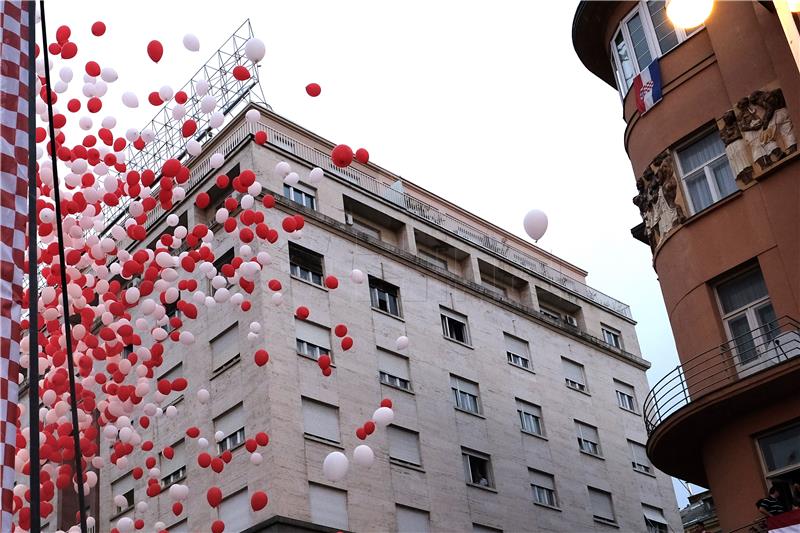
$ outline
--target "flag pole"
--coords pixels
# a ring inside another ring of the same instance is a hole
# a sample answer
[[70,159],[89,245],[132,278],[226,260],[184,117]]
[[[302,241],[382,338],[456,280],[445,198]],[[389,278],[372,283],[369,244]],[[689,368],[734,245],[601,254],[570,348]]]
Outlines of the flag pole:
[[69,306],[69,299],[67,289],[67,280],[60,196],[60,187],[58,177],[58,166],[55,134],[53,120],[52,93],[50,75],[49,56],[46,29],[45,4],[44,0],[40,0],[40,12],[42,31],[42,50],[44,58],[49,130],[53,178],[53,187],[58,243],[59,267],[64,323],[71,409],[75,458],[75,469],[81,533],[87,533],[87,522],[84,493],[83,489],[84,485],[81,448],[80,442],[75,374]]
[[28,161],[28,248],[29,282],[28,300],[29,316],[28,396],[29,404],[29,452],[31,508],[30,525],[30,533],[41,533],[40,501],[40,465],[39,412],[38,333],[38,255],[37,232],[37,203],[36,140],[35,136],[36,126],[36,93],[35,36],[36,30],[35,17],[36,7],[34,1],[24,2],[28,15]]

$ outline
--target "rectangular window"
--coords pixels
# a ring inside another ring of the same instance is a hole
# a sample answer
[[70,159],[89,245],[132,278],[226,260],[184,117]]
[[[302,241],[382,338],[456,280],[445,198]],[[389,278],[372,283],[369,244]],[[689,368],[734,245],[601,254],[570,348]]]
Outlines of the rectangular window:
[[213,263],[214,269],[209,275],[210,275],[212,279],[209,280],[209,286],[208,293],[212,296],[216,288],[213,284],[213,278],[217,275],[221,276],[225,278],[225,283],[221,286],[229,289],[234,286],[234,285],[227,276],[226,277],[223,271],[223,267],[230,264],[234,258],[234,251],[232,247],[227,252],[215,259]]
[[399,288],[380,279],[369,275],[369,283],[371,300],[371,304],[373,308],[381,310],[394,316],[401,317],[399,293]]
[[300,204],[309,209],[316,210],[316,202],[315,193],[310,189],[301,188],[298,186],[291,186],[284,184],[283,189],[285,197],[295,202]]
[[456,408],[476,414],[481,414],[478,384],[473,382],[451,374],[451,389],[453,393],[455,406]]
[[621,333],[617,330],[606,325],[602,325],[603,340],[608,344],[618,349],[622,349]]
[[491,468],[490,457],[483,453],[462,448],[462,454],[464,466],[466,483],[486,487],[493,487],[494,483]]
[[740,363],[745,364],[760,358],[759,347],[766,347],[779,333],[775,313],[760,269],[755,268],[719,284],[716,290],[720,305],[723,322]]
[[135,481],[131,473],[129,473],[121,477],[111,483],[111,493],[114,498],[117,496],[123,496],[126,502],[125,506],[114,505],[115,514],[120,514],[132,508],[135,502],[134,491]]
[[726,155],[725,148],[718,131],[714,129],[689,145],[677,150],[677,161],[684,188],[687,194],[691,214],[696,213],[738,190]]
[[590,506],[594,518],[599,521],[609,523],[616,523],[615,514],[613,508],[613,502],[611,493],[588,486],[588,490]]
[[218,508],[219,516],[219,520],[223,521],[225,525],[225,530],[234,531],[244,531],[253,523],[251,507],[247,488],[243,488],[237,492],[227,497],[221,501]]
[[212,368],[215,372],[231,365],[240,358],[238,322],[236,322],[210,341],[212,358]]
[[529,370],[531,369],[530,355],[530,351],[528,342],[504,332],[504,338],[506,349],[508,363]]
[[647,533],[667,533],[669,529],[667,522],[662,509],[648,505],[642,504],[643,512]]
[[554,478],[554,475],[529,468],[529,474],[533,500],[535,503],[552,507],[558,507],[558,503]]
[[762,454],[764,466],[769,476],[773,476],[800,467],[800,424],[797,424],[758,439],[758,444]]
[[430,520],[428,512],[404,506],[396,505],[397,533],[428,533],[430,530]]
[[506,298],[508,294],[508,289],[504,286],[490,279],[483,279],[483,277],[481,281],[483,287],[488,290],[496,296],[500,298]]
[[313,436],[336,443],[340,442],[339,416],[338,407],[326,404],[307,398],[302,398],[302,404],[304,427],[305,434]]
[[419,441],[419,433],[392,425],[388,427],[387,433],[389,444],[389,454],[392,459],[414,465],[421,465]]
[[634,387],[628,384],[615,379],[614,380],[615,389],[618,406],[623,409],[636,413],[638,410]]
[[224,434],[224,438],[218,442],[218,453],[222,453],[227,450],[233,450],[245,443],[245,416],[242,402],[235,406],[214,419],[214,432],[220,431]]
[[349,529],[347,509],[347,492],[323,485],[313,483],[309,483],[309,499],[311,514],[311,519],[313,523],[338,529],[345,530]]
[[162,491],[186,477],[186,465],[185,440],[182,439],[171,446],[173,455],[171,459],[167,458],[162,451],[161,464],[161,472],[167,474],[161,480]]
[[330,330],[312,323],[305,320],[295,320],[296,349],[298,354],[307,356],[317,361],[321,355],[331,355],[330,344]]
[[475,523],[472,523],[472,533],[502,533],[504,532],[500,529]]
[[410,381],[409,362],[407,358],[387,352],[383,350],[377,350],[380,381],[384,384],[400,388],[407,391],[411,391],[412,389]]
[[290,242],[289,247],[290,273],[292,276],[322,287],[324,274],[324,259],[322,255],[302,247]]
[[465,344],[469,344],[470,340],[468,328],[467,317],[461,314],[442,307],[440,307],[441,318],[443,334],[446,338]]
[[583,452],[600,457],[602,457],[602,453],[599,438],[598,431],[596,427],[575,420],[576,434],[579,445],[579,449]]
[[516,401],[519,418],[522,431],[540,436],[544,436],[544,428],[541,408],[537,405],[518,399]]
[[362,222],[357,219],[353,219],[351,225],[353,229],[367,236],[377,240],[381,240],[381,234],[380,230]]
[[653,469],[647,455],[645,446],[630,440],[628,440],[631,456],[632,466],[634,470],[649,474],[653,474]]
[[562,368],[564,372],[566,385],[570,388],[584,392],[588,391],[584,370],[584,366],[580,364],[565,358],[562,358]]
[[447,270],[447,261],[433,254],[423,250],[418,249],[417,254],[420,258],[442,269]]

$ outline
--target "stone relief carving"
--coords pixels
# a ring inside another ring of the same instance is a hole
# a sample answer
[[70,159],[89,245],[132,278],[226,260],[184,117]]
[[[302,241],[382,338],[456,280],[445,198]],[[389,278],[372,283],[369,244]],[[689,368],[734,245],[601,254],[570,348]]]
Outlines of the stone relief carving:
[[719,123],[720,136],[726,147],[726,153],[737,180],[745,184],[749,183],[753,178],[762,173],[787,156],[797,151],[797,140],[781,89],[758,90],[738,101],[735,108],[724,114]]
[[641,177],[636,182],[639,193],[633,199],[633,203],[638,206],[645,225],[645,233],[654,251],[662,236],[669,232],[674,226],[683,222],[685,218],[682,206],[676,202],[678,185],[675,175],[672,157],[670,151],[664,151],[652,161]]

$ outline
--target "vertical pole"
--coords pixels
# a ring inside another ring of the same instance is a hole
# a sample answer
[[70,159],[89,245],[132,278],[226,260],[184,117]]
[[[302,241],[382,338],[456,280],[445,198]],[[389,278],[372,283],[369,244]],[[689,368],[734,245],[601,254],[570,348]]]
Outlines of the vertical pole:
[[44,0],[40,0],[40,12],[42,28],[42,49],[44,57],[48,114],[53,177],[53,188],[58,242],[59,266],[67,359],[72,425],[72,431],[74,444],[76,485],[78,496],[81,533],[87,533],[87,525],[84,493],[83,489],[84,485],[78,414],[74,359],[67,287],[67,279],[62,218],[60,196],[60,186],[58,176],[58,165],[55,135],[53,122],[52,91],[50,77],[50,70],[46,28],[45,5]]

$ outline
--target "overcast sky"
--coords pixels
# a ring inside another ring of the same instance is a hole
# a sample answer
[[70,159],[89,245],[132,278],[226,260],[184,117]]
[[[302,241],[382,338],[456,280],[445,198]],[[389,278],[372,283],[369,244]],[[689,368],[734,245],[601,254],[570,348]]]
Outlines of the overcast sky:
[[[402,3],[331,1],[187,2],[173,0],[129,2],[46,2],[50,40],[60,24],[70,25],[80,53],[71,63],[78,77],[86,60],[115,68],[121,77],[111,88],[100,116],[110,112],[119,118],[119,131],[144,125],[156,111],[146,103],[147,94],[165,84],[179,89],[223,41],[247,18],[268,49],[260,71],[265,98],[277,113],[334,142],[368,148],[373,162],[524,238],[521,218],[533,207],[547,212],[551,226],[539,246],[589,271],[588,284],[631,305],[644,358],[653,363],[648,375],[651,385],[678,364],[677,355],[648,247],[632,238],[629,229],[642,221],[631,199],[636,192],[633,174],[623,146],[624,123],[618,93],[583,68],[571,45],[571,25],[576,2],[524,2],[406,1]],[[157,66],[146,57],[146,44],[152,39],[161,39],[166,52]],[[135,110],[124,109],[119,102],[123,91],[137,92],[141,106]],[[200,53],[189,53],[181,44],[186,32],[200,37]],[[89,26],[101,19],[108,27],[105,37],[92,37]],[[322,85],[321,97],[309,98],[303,88],[312,81]]]

